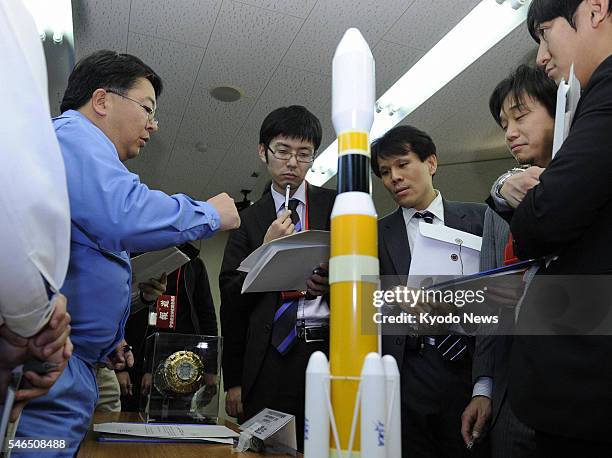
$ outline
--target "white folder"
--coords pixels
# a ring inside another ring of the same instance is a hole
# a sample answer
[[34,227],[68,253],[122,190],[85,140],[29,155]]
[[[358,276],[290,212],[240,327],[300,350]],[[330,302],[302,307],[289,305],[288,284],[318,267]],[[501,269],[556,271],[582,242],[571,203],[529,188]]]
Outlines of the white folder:
[[[479,272],[480,251],[482,242],[482,238],[475,235],[442,225],[429,224],[424,222],[419,222],[419,230],[413,248],[409,276],[457,276],[473,274]],[[416,286],[410,284],[409,278],[409,286]]]

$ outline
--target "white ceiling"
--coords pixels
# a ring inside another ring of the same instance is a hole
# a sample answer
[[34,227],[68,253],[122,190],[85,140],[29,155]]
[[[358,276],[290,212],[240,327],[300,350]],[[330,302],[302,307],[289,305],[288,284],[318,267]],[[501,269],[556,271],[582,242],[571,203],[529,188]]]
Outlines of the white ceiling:
[[[430,48],[477,4],[477,0],[73,0],[75,43],[77,59],[99,49],[112,49],[137,55],[156,70],[164,80],[165,89],[159,101],[160,130],[138,157],[126,164],[148,185],[171,193],[183,192],[202,200],[224,190],[238,200],[242,188],[253,189],[254,200],[260,195],[267,178],[264,168],[256,155],[259,127],[266,114],[277,107],[295,104],[305,105],[321,119],[324,132],[321,151],[336,138],[331,123],[331,58],[342,35],[348,27],[358,27],[372,48],[376,63],[377,97],[384,92]],[[412,114],[404,121],[429,132],[438,146],[440,163],[444,165],[436,177],[436,184],[449,199],[482,199],[491,181],[512,164],[504,147],[501,132],[488,113],[488,97],[495,85],[517,65],[532,57],[534,46],[524,27],[519,27]],[[241,88],[244,95],[238,102],[225,103],[214,100],[207,91],[216,85],[229,85]],[[379,185],[374,186],[374,195],[380,215],[393,207]],[[196,143],[205,146],[205,153],[196,149]],[[251,178],[253,172],[260,173],[259,178]]]

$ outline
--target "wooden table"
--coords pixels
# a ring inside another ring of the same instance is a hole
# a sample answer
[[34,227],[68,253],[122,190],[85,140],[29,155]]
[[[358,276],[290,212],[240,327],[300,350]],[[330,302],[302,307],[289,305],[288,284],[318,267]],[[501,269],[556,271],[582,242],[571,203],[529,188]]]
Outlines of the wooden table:
[[[181,458],[255,457],[264,455],[251,452],[240,453],[232,452],[232,446],[223,444],[203,444],[191,443],[187,444],[173,443],[110,443],[96,441],[97,433],[93,432],[92,424],[78,454],[78,458],[108,457],[113,458],[152,458],[159,457],[170,458],[174,457]],[[110,422],[114,421],[129,422],[142,421],[137,413],[129,412],[119,413],[94,413],[93,423]],[[220,419],[218,423],[238,431],[238,427],[233,423]],[[275,455],[275,457],[283,456],[287,457],[291,455]],[[303,456],[298,453],[298,457]]]

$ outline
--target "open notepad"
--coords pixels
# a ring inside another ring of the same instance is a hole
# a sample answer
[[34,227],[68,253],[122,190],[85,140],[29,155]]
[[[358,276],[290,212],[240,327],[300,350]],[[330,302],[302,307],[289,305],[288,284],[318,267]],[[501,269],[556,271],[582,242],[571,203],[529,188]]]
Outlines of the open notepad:
[[274,240],[259,247],[243,260],[238,270],[247,273],[242,289],[242,293],[253,292],[306,290],[306,279],[312,275],[312,271],[321,263],[329,261],[329,245],[330,235],[329,231],[315,230],[309,230],[296,233]]

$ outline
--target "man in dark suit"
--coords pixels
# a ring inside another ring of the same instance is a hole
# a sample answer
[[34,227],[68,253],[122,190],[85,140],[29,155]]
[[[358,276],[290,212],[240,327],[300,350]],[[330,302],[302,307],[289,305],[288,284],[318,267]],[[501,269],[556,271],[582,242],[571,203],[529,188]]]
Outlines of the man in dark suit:
[[[319,271],[307,280],[308,296],[296,298],[294,294],[274,292],[240,294],[245,274],[235,270],[247,256],[262,244],[298,230],[315,229],[329,229],[331,212],[335,197],[335,191],[310,185],[304,180],[321,140],[321,127],[318,119],[302,106],[291,106],[273,111],[265,118],[260,131],[259,156],[266,165],[272,181],[270,190],[258,201],[241,212],[241,227],[231,233],[227,243],[219,279],[221,294],[221,323],[224,340],[223,369],[225,387],[227,391],[226,408],[228,414],[243,419],[248,419],[266,407],[275,409],[295,415],[299,450],[303,443],[305,371],[310,355],[317,350],[329,353],[329,317],[328,284],[325,271]],[[289,184],[290,190],[289,210],[284,208],[285,192]]]
[[[574,279],[593,284],[593,278],[610,283],[603,275],[612,273],[610,246],[612,219],[612,163],[610,129],[612,125],[612,3],[608,0],[534,0],[530,7],[527,21],[531,35],[539,44],[537,62],[555,82],[567,79],[572,65],[583,90],[568,136],[553,160],[539,178],[539,183],[527,192],[514,213],[510,228],[515,240],[517,255],[522,259],[544,256],[557,256],[546,268],[541,269],[531,283],[524,299],[518,321],[518,329],[530,332],[537,323],[539,332],[557,334],[550,336],[515,336],[512,349],[509,384],[509,401],[517,417],[535,429],[538,456],[611,456],[612,390],[612,341],[610,337],[588,335],[596,323],[584,322],[610,310],[609,294],[591,294],[587,284],[577,285]],[[566,290],[570,300],[559,296],[552,302],[546,292],[558,293],[564,287],[545,291],[552,276],[560,276],[575,288]],[[572,300],[571,293],[583,294],[583,300]]]
[[[509,180],[531,180],[545,169],[551,160],[557,87],[541,69],[520,65],[510,76],[499,83],[490,97],[489,105],[492,116],[504,132],[506,145],[519,165],[534,169],[535,174],[530,176],[517,174]],[[462,431],[466,442],[482,434],[489,422],[492,454],[494,458],[529,458],[535,456],[535,432],[515,417],[507,400],[508,366],[512,341],[512,335],[476,336],[476,353],[481,354],[486,363],[479,366],[473,373],[474,380],[480,377],[490,377],[493,387],[492,398],[475,395],[462,416]],[[480,270],[485,271],[515,262],[513,254],[508,223],[488,207],[485,216],[480,261]],[[508,302],[501,304],[500,314],[502,321],[499,332],[511,334],[514,326],[514,308],[502,305],[514,305],[519,297],[505,297]]]
[[[434,189],[432,180],[437,168],[436,147],[429,135],[411,126],[397,126],[373,143],[371,148],[373,172],[382,180],[385,187],[399,206],[398,210],[379,220],[379,253],[381,281],[383,289],[391,289],[397,285],[406,285],[411,259],[411,250],[417,235],[419,221],[444,225],[480,236],[482,232],[485,208],[483,204],[452,202],[442,199],[441,193]],[[454,457],[471,456],[461,438],[461,413],[470,400],[472,393],[471,375],[473,339],[457,336],[450,336],[454,344],[448,353],[444,336],[409,337],[393,335],[382,335],[383,353],[394,355],[400,369],[401,376],[402,418],[402,453],[404,457]]]

